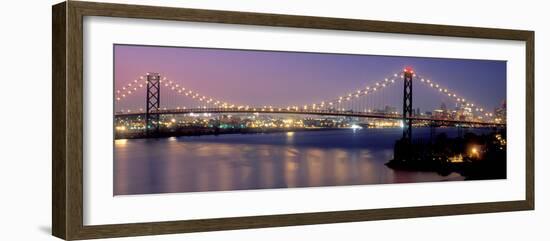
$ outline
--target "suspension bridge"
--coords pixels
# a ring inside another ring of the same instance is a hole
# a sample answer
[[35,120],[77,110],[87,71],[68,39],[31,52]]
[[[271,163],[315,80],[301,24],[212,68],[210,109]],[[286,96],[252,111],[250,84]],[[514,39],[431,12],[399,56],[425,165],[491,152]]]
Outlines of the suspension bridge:
[[[412,137],[412,125],[414,121],[452,125],[488,126],[505,127],[505,120],[496,118],[492,112],[433,80],[418,74],[409,66],[402,70],[364,87],[359,88],[342,95],[311,103],[282,106],[269,105],[259,106],[240,104],[201,94],[194,90],[185,87],[181,82],[164,77],[160,74],[151,72],[130,81],[115,91],[115,100],[118,104],[133,96],[145,94],[144,102],[144,108],[128,109],[119,110],[115,112],[115,118],[143,116],[147,133],[158,132],[160,124],[160,115],[170,115],[208,113],[248,113],[285,114],[331,116],[371,118],[378,119],[401,120],[403,124],[403,138],[409,141]],[[458,107],[453,116],[447,113],[426,116],[414,111],[413,104],[413,83],[432,90],[440,97],[454,103]],[[402,105],[402,111],[388,110],[389,103]],[[382,107],[387,110],[381,111]]]

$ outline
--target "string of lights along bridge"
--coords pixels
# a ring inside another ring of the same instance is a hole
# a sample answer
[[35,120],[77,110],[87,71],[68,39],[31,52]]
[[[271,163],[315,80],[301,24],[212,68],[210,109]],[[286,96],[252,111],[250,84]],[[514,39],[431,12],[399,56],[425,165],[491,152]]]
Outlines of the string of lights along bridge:
[[[159,115],[168,114],[215,113],[259,113],[345,116],[390,119],[402,119],[404,126],[404,137],[410,129],[412,121],[434,121],[458,124],[504,126],[505,121],[495,117],[488,109],[475,103],[456,92],[440,84],[436,81],[416,73],[411,67],[407,67],[402,70],[389,75],[385,78],[372,82],[367,85],[345,93],[312,103],[296,103],[292,105],[280,106],[270,105],[256,106],[244,103],[236,103],[213,96],[206,95],[186,87],[183,81],[174,80],[160,74],[150,72],[131,80],[115,92],[115,101],[120,103],[133,96],[137,95],[141,96],[145,94],[144,106],[133,109],[116,110],[115,117],[120,117],[142,115],[146,116],[146,123],[159,120]],[[440,98],[444,98],[464,110],[467,115],[463,114],[460,118],[450,118],[443,116],[426,116],[414,112],[413,103],[413,83],[432,90]],[[388,106],[393,104],[401,102],[403,106],[402,112]]]

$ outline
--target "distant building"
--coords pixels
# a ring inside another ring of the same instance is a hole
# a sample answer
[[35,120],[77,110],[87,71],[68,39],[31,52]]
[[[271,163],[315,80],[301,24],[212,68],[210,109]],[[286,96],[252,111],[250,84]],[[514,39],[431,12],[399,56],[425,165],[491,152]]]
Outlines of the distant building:
[[445,103],[443,101],[440,106],[440,108],[443,112],[447,112],[447,108]]
[[503,100],[501,103],[501,105],[499,107],[495,108],[495,122],[502,123],[506,123],[506,114],[507,116],[506,107],[506,100]]
[[447,120],[452,118],[451,114],[447,108],[446,104],[443,102],[442,102],[439,109],[437,109],[433,110],[432,115],[433,118],[439,119],[443,119]]
[[439,109],[436,109],[432,111],[432,117],[438,119],[445,119],[445,112],[443,110]]
[[384,114],[397,114],[397,108],[395,107],[390,106],[386,105],[384,109]]

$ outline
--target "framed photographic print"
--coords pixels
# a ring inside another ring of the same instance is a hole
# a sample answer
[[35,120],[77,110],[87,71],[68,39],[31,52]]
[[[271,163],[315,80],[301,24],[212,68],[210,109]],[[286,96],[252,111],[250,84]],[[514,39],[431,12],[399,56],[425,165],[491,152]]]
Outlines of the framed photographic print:
[[530,31],[238,12],[68,1],[53,6],[53,235],[68,240],[330,223],[525,210],[534,210],[534,32]]

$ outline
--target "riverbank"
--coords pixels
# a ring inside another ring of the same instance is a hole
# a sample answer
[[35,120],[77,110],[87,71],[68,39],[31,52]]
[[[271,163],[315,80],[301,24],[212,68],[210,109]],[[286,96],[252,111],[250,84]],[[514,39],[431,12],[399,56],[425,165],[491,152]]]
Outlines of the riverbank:
[[396,170],[431,172],[436,172],[442,176],[446,176],[454,172],[463,176],[468,180],[501,179],[506,179],[506,135],[504,131],[500,131],[482,135],[470,133],[465,134],[464,137],[448,138],[444,135],[438,135],[436,139],[428,142],[424,142],[408,143],[402,139],[397,141],[394,146],[394,158],[385,164],[390,168]]
[[115,133],[115,139],[130,139],[153,138],[178,137],[185,136],[193,136],[214,135],[237,134],[267,134],[271,133],[292,132],[326,131],[339,130],[344,130],[350,128],[241,128],[228,128],[224,129],[218,128],[194,128],[190,129],[182,128],[181,129],[171,130],[161,130],[157,133],[148,135],[144,132],[119,132]]

